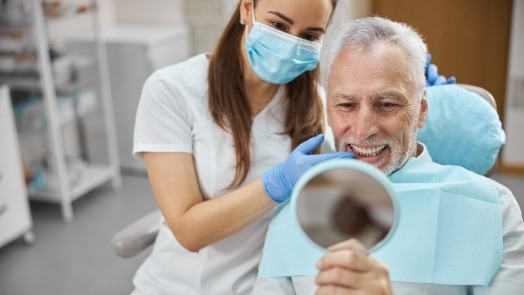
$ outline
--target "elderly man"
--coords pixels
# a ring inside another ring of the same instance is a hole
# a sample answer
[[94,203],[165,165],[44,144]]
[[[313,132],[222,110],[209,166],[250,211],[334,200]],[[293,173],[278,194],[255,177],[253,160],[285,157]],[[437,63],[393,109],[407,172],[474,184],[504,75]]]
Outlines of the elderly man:
[[[425,82],[424,71],[427,49],[420,36],[409,26],[378,17],[371,17],[351,22],[341,28],[334,49],[332,61],[329,68],[327,105],[328,125],[332,128],[336,150],[353,152],[356,159],[372,164],[388,175],[392,182],[412,185],[420,188],[414,204],[407,205],[428,213],[427,219],[421,220],[413,227],[421,232],[434,220],[438,230],[451,235],[435,235],[434,245],[411,233],[414,239],[391,242],[390,252],[383,255],[367,255],[364,247],[357,240],[351,240],[332,247],[320,260],[296,252],[307,253],[305,242],[282,229],[289,225],[290,212],[286,203],[282,204],[269,229],[258,279],[254,290],[256,294],[412,294],[522,294],[524,267],[524,226],[520,210],[511,192],[503,186],[489,179],[455,166],[444,166],[432,163],[429,153],[421,143],[417,143],[417,131],[425,124],[428,106],[425,96]],[[475,250],[494,254],[480,259],[457,258],[461,261],[452,261],[456,247],[475,257]],[[468,245],[460,245],[461,238],[475,240],[476,235],[484,235],[487,229],[500,227],[486,235],[492,238],[489,247],[475,241]],[[443,192],[454,194],[450,206],[437,208],[425,200],[441,198]],[[442,223],[438,216],[455,216],[458,207],[463,212],[461,222],[468,222],[469,229],[454,219]],[[408,210],[403,210],[403,219],[417,220]],[[301,267],[316,262],[317,272]],[[430,214],[438,210],[453,212],[449,215]],[[467,270],[465,274],[452,275],[458,268]],[[477,216],[478,212],[486,212],[485,216]],[[400,197],[406,197],[402,193],[397,191]],[[457,236],[455,230],[461,233]]]

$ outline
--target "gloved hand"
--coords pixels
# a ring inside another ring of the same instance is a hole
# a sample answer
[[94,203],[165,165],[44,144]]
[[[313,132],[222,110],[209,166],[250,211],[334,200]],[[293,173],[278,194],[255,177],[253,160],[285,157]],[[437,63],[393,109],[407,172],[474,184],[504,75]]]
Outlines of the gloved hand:
[[311,153],[320,146],[324,139],[324,135],[318,135],[300,144],[290,155],[285,161],[265,172],[262,177],[263,187],[266,194],[275,202],[283,202],[289,198],[297,181],[304,172],[309,168],[325,160],[340,158],[352,158],[353,154],[346,152],[341,152],[311,155]]
[[438,69],[436,65],[431,63],[432,56],[428,52],[426,63],[426,73],[425,71],[426,79],[426,86],[434,86],[446,84],[452,84],[456,83],[456,80],[454,76],[451,77],[447,79],[442,75],[438,75]]

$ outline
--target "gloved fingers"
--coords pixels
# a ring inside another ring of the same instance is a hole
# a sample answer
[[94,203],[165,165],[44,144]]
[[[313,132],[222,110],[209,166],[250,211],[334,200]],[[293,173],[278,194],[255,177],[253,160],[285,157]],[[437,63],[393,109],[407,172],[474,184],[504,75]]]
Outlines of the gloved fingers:
[[446,84],[455,84],[456,82],[456,78],[453,76],[452,76],[446,80]]
[[428,52],[426,59],[426,67],[428,67],[428,66],[431,62],[432,58],[432,55],[429,53]]
[[324,140],[324,134],[320,134],[307,140],[297,146],[296,150],[297,150],[304,154],[311,154],[316,148],[320,147],[320,146]]
[[428,52],[427,58],[426,69],[426,86],[432,86],[448,84],[452,84],[456,83],[456,81],[455,77],[451,77],[446,79],[443,75],[439,75],[438,72],[438,67],[434,64],[430,64],[431,60],[431,56]]
[[428,81],[430,85],[433,85],[438,76],[438,69],[436,65],[432,64],[431,64],[427,66],[426,74],[427,78],[427,82]]
[[434,85],[434,86],[446,84],[446,78],[444,76],[440,75],[435,80],[432,85]]

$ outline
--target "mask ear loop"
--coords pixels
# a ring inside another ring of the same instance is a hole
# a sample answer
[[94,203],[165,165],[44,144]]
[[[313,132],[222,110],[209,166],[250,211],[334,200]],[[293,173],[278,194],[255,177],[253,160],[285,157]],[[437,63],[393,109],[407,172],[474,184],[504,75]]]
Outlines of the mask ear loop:
[[254,13],[255,12],[254,5],[254,1],[251,2],[252,6],[252,13],[251,11],[252,15],[252,19],[254,25],[255,22],[255,20]]
[[[252,13],[252,17],[253,27],[255,23],[256,22],[254,16],[254,1],[251,1],[252,8],[251,15]],[[248,26],[246,23],[246,31],[245,29],[246,41],[248,37]]]
[[252,3],[252,8],[251,15],[252,13],[252,18],[253,28],[256,22],[254,15],[255,11],[254,7],[254,3],[252,0],[251,5]]

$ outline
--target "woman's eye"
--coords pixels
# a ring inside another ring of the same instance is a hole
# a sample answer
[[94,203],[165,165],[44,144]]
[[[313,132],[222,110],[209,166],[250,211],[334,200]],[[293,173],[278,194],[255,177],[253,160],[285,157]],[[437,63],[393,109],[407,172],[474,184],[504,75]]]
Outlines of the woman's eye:
[[285,28],[286,29],[284,24],[276,22],[273,22],[271,23],[274,28],[285,32]]
[[309,41],[314,42],[318,40],[318,37],[316,35],[310,34],[305,34],[301,37],[304,39]]

